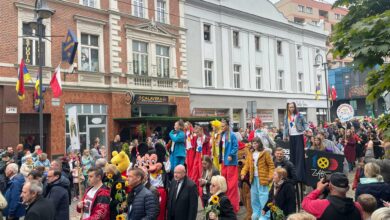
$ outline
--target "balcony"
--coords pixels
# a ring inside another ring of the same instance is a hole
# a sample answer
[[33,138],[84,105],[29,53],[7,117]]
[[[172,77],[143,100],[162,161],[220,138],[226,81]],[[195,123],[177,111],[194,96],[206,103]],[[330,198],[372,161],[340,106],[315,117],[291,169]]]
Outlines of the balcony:
[[184,92],[188,92],[188,81],[179,79],[167,78],[154,77],[144,76],[133,75],[131,74],[132,75],[127,75],[127,86],[132,89],[152,90],[153,91],[163,91]]

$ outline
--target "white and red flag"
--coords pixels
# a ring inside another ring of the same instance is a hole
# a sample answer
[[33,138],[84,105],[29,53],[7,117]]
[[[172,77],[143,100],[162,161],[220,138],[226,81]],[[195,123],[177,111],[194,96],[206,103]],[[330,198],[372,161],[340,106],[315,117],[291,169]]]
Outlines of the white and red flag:
[[52,90],[54,99],[55,98],[58,98],[62,93],[62,84],[61,77],[60,66],[59,64],[55,71],[50,82],[50,86]]

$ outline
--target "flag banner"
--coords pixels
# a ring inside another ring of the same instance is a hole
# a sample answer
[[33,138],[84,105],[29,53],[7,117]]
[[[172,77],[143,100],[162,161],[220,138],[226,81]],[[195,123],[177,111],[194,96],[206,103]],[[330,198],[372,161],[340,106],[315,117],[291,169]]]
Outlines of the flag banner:
[[284,153],[284,157],[288,160],[290,160],[290,148],[289,141],[277,140],[275,140],[276,146],[279,147],[283,148]]
[[80,150],[79,130],[79,127],[77,113],[77,107],[75,106],[68,108],[68,119],[70,138],[70,146],[68,146],[68,150]]
[[31,80],[31,76],[26,66],[25,65],[24,61],[22,58],[20,65],[18,73],[18,77],[16,85],[16,89],[18,97],[20,100],[24,100],[25,96],[25,82],[29,81],[33,81]]
[[[33,97],[33,107],[34,111],[39,112],[40,110],[40,87],[39,76],[39,72],[37,75],[37,78],[35,82]],[[42,103],[43,103],[42,107],[44,108],[44,99],[42,99]],[[43,86],[42,91],[43,92],[45,92],[45,88]]]
[[318,100],[320,95],[321,95],[321,90],[319,82],[316,86],[315,95],[315,99]]
[[60,63],[53,74],[52,78],[50,82],[50,86],[52,90],[54,99],[55,98],[58,98],[62,93],[62,83],[61,78],[60,65],[61,65]]
[[335,172],[343,172],[344,164],[343,165],[344,159],[344,155],[335,154],[324,151],[311,150],[307,150],[306,153],[307,158],[306,159],[306,184],[310,186],[316,186],[317,182],[319,181],[327,175],[329,175]]
[[78,45],[77,39],[75,34],[69,29],[68,28],[68,32],[64,42],[62,42],[62,61],[66,61],[67,62],[71,65],[73,64],[77,49]]

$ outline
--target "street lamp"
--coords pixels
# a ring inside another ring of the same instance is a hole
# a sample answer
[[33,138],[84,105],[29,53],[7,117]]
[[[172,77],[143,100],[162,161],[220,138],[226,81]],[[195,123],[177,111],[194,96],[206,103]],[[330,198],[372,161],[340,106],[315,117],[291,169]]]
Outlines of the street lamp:
[[[328,83],[327,68],[328,62],[327,64],[326,59],[324,63],[324,59],[323,57],[319,52],[315,57],[315,62],[314,67],[318,68],[320,65],[321,64],[324,68],[325,75],[326,91],[326,97],[327,111],[327,115],[326,117],[328,122],[330,122],[330,115],[329,104]],[[321,61],[320,63],[318,62],[319,60]]]
[[31,27],[37,30],[38,39],[39,39],[38,43],[39,55],[38,53],[39,69],[38,75],[39,79],[39,135],[40,145],[43,150],[43,95],[42,74],[43,60],[44,56],[43,52],[44,48],[42,48],[42,40],[44,36],[43,29],[43,19],[47,19],[51,17],[55,12],[55,11],[50,9],[47,4],[46,0],[36,0],[35,5],[35,16],[34,21],[33,21],[29,23]]

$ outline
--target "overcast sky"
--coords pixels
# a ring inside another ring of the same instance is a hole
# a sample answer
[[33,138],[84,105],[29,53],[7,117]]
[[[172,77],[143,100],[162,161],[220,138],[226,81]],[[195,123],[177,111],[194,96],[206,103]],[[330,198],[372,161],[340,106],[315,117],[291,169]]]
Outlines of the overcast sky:
[[[326,1],[333,4],[335,1],[336,0],[324,0]],[[278,0],[269,0],[274,3],[280,1]]]

